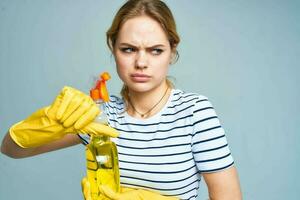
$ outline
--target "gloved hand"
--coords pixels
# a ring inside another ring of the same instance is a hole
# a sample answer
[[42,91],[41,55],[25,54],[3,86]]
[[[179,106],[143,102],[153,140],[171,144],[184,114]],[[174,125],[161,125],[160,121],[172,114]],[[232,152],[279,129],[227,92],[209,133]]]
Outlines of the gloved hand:
[[121,189],[121,193],[117,193],[108,187],[104,185],[99,187],[101,193],[108,197],[109,199],[116,200],[159,200],[178,200],[178,198],[165,196],[161,195],[151,191],[139,189],[128,189],[126,188],[122,190]]
[[[117,200],[167,200],[178,200],[178,198],[172,197],[163,196],[159,194],[149,191],[140,189],[136,189],[125,187],[121,187],[121,192],[119,193],[114,192],[114,191],[107,186],[104,185],[99,187],[100,192],[103,194],[99,196],[96,200],[108,200],[106,199]],[[91,191],[90,184],[86,177],[84,179],[83,177],[81,184],[82,188],[82,192],[85,200],[94,200],[96,199],[92,199],[91,195]],[[105,196],[104,198],[103,195]]]
[[84,177],[81,182],[82,193],[84,198],[84,200],[110,200],[110,199],[103,195],[95,196],[93,198],[91,191],[91,185],[87,178],[85,177]]
[[93,121],[100,111],[97,106],[89,96],[71,87],[65,86],[61,91],[54,101],[52,105],[48,106],[37,111],[26,119],[12,126],[9,131],[12,138],[18,145],[24,148],[39,146],[58,139],[69,133],[83,133],[108,135],[112,137],[118,137],[118,132],[114,129],[102,124],[93,122]]
[[84,198],[84,200],[92,200],[91,193],[91,187],[89,182],[86,177],[84,177],[81,182],[82,193]]

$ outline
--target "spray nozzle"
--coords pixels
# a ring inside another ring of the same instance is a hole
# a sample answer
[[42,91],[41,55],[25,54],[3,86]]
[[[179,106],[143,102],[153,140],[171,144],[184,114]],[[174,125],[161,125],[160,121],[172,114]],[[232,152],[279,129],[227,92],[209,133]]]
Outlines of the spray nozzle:
[[109,96],[108,91],[106,87],[106,81],[110,79],[111,78],[109,73],[107,72],[103,72],[105,73],[100,74],[99,78],[96,82],[95,86],[90,90],[90,95],[93,100],[98,100],[102,99],[104,102],[108,102],[109,100]]

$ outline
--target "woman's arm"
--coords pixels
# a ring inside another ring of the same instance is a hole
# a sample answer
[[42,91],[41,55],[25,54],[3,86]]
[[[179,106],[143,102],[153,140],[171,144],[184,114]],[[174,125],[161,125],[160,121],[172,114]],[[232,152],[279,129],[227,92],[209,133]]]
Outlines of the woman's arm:
[[2,142],[1,147],[1,152],[6,155],[12,158],[23,158],[32,156],[52,151],[71,146],[81,143],[81,141],[79,137],[75,134],[68,134],[64,136],[64,137],[60,139],[41,146],[33,148],[23,148],[16,144],[12,139],[9,133],[7,133]]
[[219,172],[209,173],[204,173],[202,174],[204,178],[207,185],[209,194],[210,200],[240,200],[242,199],[242,195],[239,181],[238,174],[236,168],[233,166],[225,170]]

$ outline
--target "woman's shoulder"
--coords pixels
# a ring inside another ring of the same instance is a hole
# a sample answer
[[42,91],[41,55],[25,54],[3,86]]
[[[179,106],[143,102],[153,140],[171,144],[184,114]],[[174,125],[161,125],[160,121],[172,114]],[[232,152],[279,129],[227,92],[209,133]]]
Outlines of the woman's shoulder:
[[209,98],[205,95],[194,92],[186,91],[178,89],[175,89],[173,95],[174,93],[173,100],[173,104],[180,105],[184,105],[189,107],[194,112],[200,110],[198,111],[209,109],[214,109],[212,104]]
[[181,111],[184,111],[188,113],[192,116],[193,116],[193,120],[197,120],[206,118],[208,119],[216,116],[216,113],[212,104],[210,101],[207,96],[193,92],[187,92],[182,90],[176,89],[175,89],[173,95],[174,93],[172,104],[173,104],[171,107]]
[[203,111],[210,108],[208,107],[211,107],[210,102],[209,102],[207,97],[201,94],[194,92],[186,91],[179,89],[173,89],[172,92],[172,96],[169,102],[166,110],[164,115],[170,118],[173,117],[173,118],[186,119],[190,119],[192,122],[195,121],[194,116],[195,113],[200,111],[203,110]]
[[171,101],[192,101],[196,102],[201,101],[206,101],[208,100],[207,96],[197,93],[183,90],[181,89],[173,89],[173,100]]

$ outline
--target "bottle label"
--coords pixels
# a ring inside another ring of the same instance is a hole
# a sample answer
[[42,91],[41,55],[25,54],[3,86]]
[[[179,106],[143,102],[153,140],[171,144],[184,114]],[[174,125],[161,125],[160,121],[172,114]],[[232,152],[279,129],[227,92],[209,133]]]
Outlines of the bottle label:
[[97,158],[96,159],[98,163],[103,164],[107,162],[108,160],[107,156],[99,155],[95,157]]

